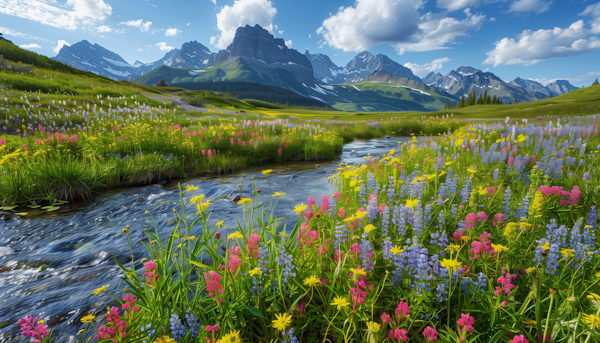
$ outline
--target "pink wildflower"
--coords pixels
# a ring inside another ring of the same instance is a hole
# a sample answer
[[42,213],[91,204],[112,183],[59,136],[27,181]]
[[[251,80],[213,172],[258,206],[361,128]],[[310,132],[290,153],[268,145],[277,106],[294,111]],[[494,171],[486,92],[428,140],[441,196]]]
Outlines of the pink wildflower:
[[38,343],[49,335],[50,331],[48,329],[47,325],[43,324],[42,322],[38,322],[38,316],[34,319],[31,317],[22,317],[16,324],[21,326],[21,334],[31,338],[33,338],[33,343]]
[[426,342],[430,342],[438,340],[437,333],[438,335],[437,330],[429,326],[424,329],[423,333]]
[[328,212],[329,208],[329,200],[327,195],[323,195],[322,197],[321,208],[321,212],[324,213]]
[[405,319],[410,317],[409,316],[410,311],[409,306],[406,302],[402,301],[400,301],[396,310],[395,311],[395,312],[398,316],[399,321],[401,322]]
[[158,279],[159,275],[155,273],[156,267],[156,263],[155,265],[154,261],[149,261],[144,264],[144,267],[145,273],[143,274],[144,278],[148,281],[145,282],[149,285],[151,285]]
[[525,336],[521,334],[522,335],[517,335],[508,343],[529,343],[529,342],[525,337]]
[[387,323],[392,323],[392,319],[388,314],[384,312],[381,316],[381,318],[384,324]]

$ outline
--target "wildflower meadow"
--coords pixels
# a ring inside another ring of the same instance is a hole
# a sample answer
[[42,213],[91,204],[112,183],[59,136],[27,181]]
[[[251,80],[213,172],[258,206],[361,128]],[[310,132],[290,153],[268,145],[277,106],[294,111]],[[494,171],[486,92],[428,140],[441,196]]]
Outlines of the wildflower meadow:
[[[412,140],[379,157],[373,157],[358,165],[341,165],[332,180],[335,192],[318,199],[310,198],[295,207],[297,222],[288,226],[273,216],[272,210],[284,193],[258,190],[238,202],[245,210],[236,227],[223,228],[221,222],[208,226],[212,202],[196,186],[180,186],[180,205],[172,210],[177,223],[171,235],[163,237],[148,229],[147,240],[128,244],[145,244],[147,255],[120,265],[127,288],[124,294],[111,294],[120,303],[101,313],[82,313],[77,341],[124,342],[454,342],[459,343],[598,342],[600,338],[600,260],[597,247],[598,153],[600,142],[595,116],[534,121],[518,120],[484,124],[470,124],[426,141]],[[37,318],[25,317],[16,324],[35,343],[52,341],[51,328]],[[112,292],[109,284],[89,296]],[[272,170],[265,169],[260,177],[268,178]]]

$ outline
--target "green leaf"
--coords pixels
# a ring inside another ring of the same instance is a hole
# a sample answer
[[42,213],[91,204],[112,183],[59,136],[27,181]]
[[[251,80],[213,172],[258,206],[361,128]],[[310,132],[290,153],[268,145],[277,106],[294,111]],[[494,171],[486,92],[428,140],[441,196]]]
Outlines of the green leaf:
[[60,207],[56,206],[52,206],[45,209],[49,212],[54,211],[60,209]]
[[18,206],[3,206],[5,207],[0,207],[0,210],[8,211],[12,210]]
[[17,212],[19,213],[15,213],[15,215],[22,216],[24,216],[28,214],[29,213],[23,212]]
[[28,205],[29,208],[37,208],[41,207],[41,205]]
[[257,317],[259,317],[265,319],[266,319],[260,310],[256,308],[245,305],[245,307],[244,308],[250,312],[252,314]]
[[191,259],[186,259],[187,261],[200,268],[209,268],[209,266],[203,264],[195,261],[189,260]]

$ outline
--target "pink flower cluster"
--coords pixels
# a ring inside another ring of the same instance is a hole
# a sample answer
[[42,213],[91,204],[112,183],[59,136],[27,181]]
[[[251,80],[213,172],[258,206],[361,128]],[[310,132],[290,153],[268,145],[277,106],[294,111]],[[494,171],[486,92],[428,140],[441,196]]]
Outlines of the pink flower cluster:
[[[497,280],[497,282],[501,285],[495,287],[495,294],[498,296],[502,294],[503,291],[506,295],[510,294],[511,290],[516,287],[515,285],[510,282],[518,276],[516,275],[512,275],[504,270],[502,270],[502,272],[503,276],[500,276]],[[503,308],[505,305],[507,304],[503,304]]]
[[399,342],[403,341],[403,342],[408,340],[407,332],[405,329],[401,329],[397,328],[394,330],[390,330],[388,337],[390,339],[394,338],[395,339]]
[[240,247],[236,247],[231,253],[229,257],[228,266],[229,269],[232,274],[235,274],[237,270],[240,266],[243,261],[242,262],[241,255],[241,251]]
[[491,234],[485,232],[479,236],[480,241],[473,241],[471,244],[472,248],[468,251],[474,253],[473,260],[484,255],[494,255],[496,254],[495,250],[491,246]]
[[38,322],[38,317],[34,318],[30,317],[22,317],[15,325],[21,325],[21,334],[31,338],[33,338],[33,343],[38,343],[49,335],[50,331],[48,330],[48,326],[41,322]]
[[125,304],[124,302],[122,306],[121,306],[124,311],[128,311],[135,312],[139,310],[139,307],[135,305],[132,308],[132,306],[137,300],[134,296],[130,294],[126,294],[124,297]]
[[425,341],[428,342],[437,341],[438,339],[437,334],[438,334],[437,330],[429,326],[424,329],[423,334],[425,338]]
[[258,258],[260,254],[258,247],[260,240],[260,236],[254,233],[252,234],[251,234],[249,238],[249,242],[246,244],[250,257],[254,258]]
[[525,337],[524,335],[517,335],[513,337],[513,339],[508,343],[529,343],[529,342]]
[[408,304],[404,301],[400,301],[397,308],[396,308],[395,312],[398,317],[399,322],[401,322],[408,318],[409,318],[410,309]]
[[143,275],[146,280],[147,285],[151,285],[158,279],[159,275],[155,273],[156,269],[156,265],[153,261],[149,261],[144,264],[144,268],[145,272]]
[[300,248],[303,248],[307,246],[311,246],[319,239],[319,235],[317,231],[313,230],[311,230],[311,227],[308,222],[304,222],[301,226],[301,228],[298,234],[297,240],[299,240],[299,244]]
[[354,303],[352,312],[350,313],[353,315],[357,305],[362,305],[364,302],[366,298],[367,294],[366,276],[362,275],[359,281],[355,281],[354,284],[356,287],[350,289],[351,298],[353,303]]
[[578,202],[581,195],[581,191],[576,184],[571,191],[571,192],[564,190],[563,191],[563,187],[555,186],[542,186],[537,189],[540,191],[545,195],[546,199],[556,193],[561,198],[560,203],[562,206],[571,205],[573,206],[578,205]]
[[113,343],[116,343],[126,336],[126,330],[128,326],[126,322],[122,320],[117,307],[111,307],[107,314],[107,319],[108,323],[98,328],[98,334],[95,335],[94,338],[108,339],[110,338]]
[[209,296],[212,297],[216,295],[220,295],[223,293],[222,286],[220,282],[220,274],[214,271],[204,272],[204,276],[207,286],[207,291],[209,292]]
[[461,313],[461,318],[456,322],[459,326],[458,330],[460,334],[460,341],[463,342],[467,334],[471,333],[474,329],[473,325],[474,323],[474,318],[468,314]]
[[0,145],[5,145],[6,144],[6,140],[2,139],[0,139]]

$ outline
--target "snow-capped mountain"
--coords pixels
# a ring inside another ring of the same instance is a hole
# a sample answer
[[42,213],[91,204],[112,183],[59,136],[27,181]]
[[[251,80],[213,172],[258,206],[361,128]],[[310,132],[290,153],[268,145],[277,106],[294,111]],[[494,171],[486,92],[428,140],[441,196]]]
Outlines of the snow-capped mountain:
[[63,46],[58,55],[52,58],[55,60],[81,70],[87,71],[113,79],[120,80],[126,80],[133,79],[137,76],[136,67],[129,64],[123,58],[117,54],[104,48],[97,44],[92,45],[87,39],[70,46]]
[[535,91],[524,88],[520,85],[507,83],[492,73],[482,71],[475,68],[463,66],[455,70],[450,71],[444,77],[439,73],[430,73],[422,79],[425,84],[441,88],[449,93],[459,97],[471,93],[475,90],[476,96],[487,91],[487,95],[499,97],[505,103],[511,102],[516,99],[519,102],[527,101],[529,102],[548,97],[545,93]]
[[174,49],[166,53],[164,57],[160,60],[142,65],[138,67],[138,74],[143,75],[148,72],[164,65],[171,67],[191,69],[203,69],[212,64],[211,62],[216,54],[211,52],[207,47],[196,41],[191,41],[183,44],[181,49]]
[[304,55],[308,58],[311,63],[313,70],[314,77],[324,83],[329,83],[329,81],[334,79],[337,74],[343,71],[344,68],[338,66],[334,63],[331,60],[327,55],[319,53],[320,54],[311,54],[307,49]]
[[343,68],[334,64],[326,54],[310,54],[307,50],[304,55],[308,57],[312,64],[315,78],[325,83],[331,84],[344,83],[355,83],[363,80],[376,71],[386,71],[396,76],[414,80],[421,81],[419,77],[415,76],[411,70],[392,60],[384,54],[374,55],[366,51],[360,53],[356,56]]

